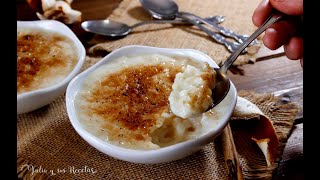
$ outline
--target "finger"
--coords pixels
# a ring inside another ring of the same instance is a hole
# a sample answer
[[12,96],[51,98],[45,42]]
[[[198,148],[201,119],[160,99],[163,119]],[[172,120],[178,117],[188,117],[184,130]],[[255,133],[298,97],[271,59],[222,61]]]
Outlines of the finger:
[[286,45],[284,45],[284,47],[285,53],[288,58],[292,60],[297,60],[302,58],[303,56],[303,39],[300,37],[292,37]]
[[263,0],[258,6],[255,10],[252,17],[252,22],[253,20],[254,25],[258,27],[262,25],[266,19],[270,16],[271,13],[273,8],[272,7],[268,0]]
[[303,13],[303,0],[270,0],[270,3],[272,6],[273,7],[279,11],[289,15],[302,15]]
[[287,43],[292,36],[296,33],[296,24],[293,20],[290,20],[286,21],[280,21],[270,26],[265,32],[264,38],[263,39],[265,46],[272,50],[276,50],[277,49],[281,46]]

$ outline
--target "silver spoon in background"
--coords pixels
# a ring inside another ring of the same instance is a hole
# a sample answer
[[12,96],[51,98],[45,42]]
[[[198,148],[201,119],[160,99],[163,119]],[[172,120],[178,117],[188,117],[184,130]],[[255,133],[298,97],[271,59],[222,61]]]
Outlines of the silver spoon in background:
[[[154,18],[163,20],[164,19],[174,19],[175,17],[179,17],[182,15],[193,17],[195,20],[208,25],[220,32],[222,34],[226,36],[234,39],[240,43],[242,43],[247,40],[249,36],[247,35],[241,35],[237,34],[231,30],[225,28],[214,23],[207,21],[204,19],[200,17],[190,13],[186,12],[179,12],[178,9],[178,5],[172,0],[161,0],[157,1],[151,0],[140,0],[140,1],[142,5]],[[258,42],[259,41],[255,40],[249,45],[257,44]]]
[[[96,20],[84,21],[81,25],[81,26],[85,31],[90,32],[97,34],[114,37],[121,36],[125,36],[129,34],[133,29],[139,26],[147,24],[165,23],[178,24],[191,24],[187,21],[182,19],[166,20],[158,20],[142,21],[130,26],[126,24],[119,22],[106,19],[108,20]],[[224,17],[222,16],[211,16],[205,19],[207,20],[207,21],[216,23],[218,24],[224,21]]]
[[212,91],[212,95],[213,103],[207,110],[207,111],[211,109],[221,102],[225,97],[228,93],[230,88],[230,81],[228,77],[227,76],[227,71],[229,68],[245,48],[256,38],[263,32],[271,25],[280,19],[283,18],[283,15],[276,13],[275,13],[268,18],[261,27],[260,27],[243,43],[241,45],[234,53],[232,53],[220,68],[215,68],[216,74],[216,85],[214,89]]
[[[189,13],[180,12],[179,13],[177,4],[171,0],[140,0],[140,2],[144,8],[145,9],[156,18],[161,19],[175,19],[176,17],[184,19],[196,26],[200,29],[206,33],[217,42],[223,45],[231,52],[233,52],[237,50],[240,44],[236,42],[232,42],[227,40],[223,36],[216,32],[212,31],[197,22],[201,22],[208,25],[212,27],[213,25],[209,22],[202,18],[196,16]],[[242,53],[246,53],[245,49]]]

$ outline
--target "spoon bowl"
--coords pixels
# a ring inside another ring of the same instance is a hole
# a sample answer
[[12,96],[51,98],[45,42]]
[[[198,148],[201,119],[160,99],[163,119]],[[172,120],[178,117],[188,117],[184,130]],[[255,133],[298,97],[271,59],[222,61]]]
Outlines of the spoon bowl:
[[131,27],[126,24],[115,21],[110,20],[106,19],[107,20],[96,20],[86,21],[81,24],[82,27],[85,31],[94,33],[102,35],[114,37],[117,36],[126,36],[132,29]]
[[176,3],[172,1],[166,1],[168,0],[162,1],[158,1],[140,0],[141,3],[150,14],[152,14],[153,17],[159,19],[174,19],[176,18],[176,14],[178,11],[178,7]]

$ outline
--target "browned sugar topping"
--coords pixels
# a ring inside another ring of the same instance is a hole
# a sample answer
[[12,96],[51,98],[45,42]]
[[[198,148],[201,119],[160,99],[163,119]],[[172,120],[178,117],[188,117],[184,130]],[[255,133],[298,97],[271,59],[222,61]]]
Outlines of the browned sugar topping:
[[[197,102],[202,102],[206,101],[207,96],[199,96],[202,94],[209,94],[209,91],[214,88],[215,82],[215,76],[216,74],[214,70],[210,70],[210,72],[203,73],[201,76],[201,78],[207,83],[205,83],[203,88],[201,88],[201,91],[197,94],[191,97],[190,105],[194,108],[199,103]],[[205,107],[200,106],[200,107],[197,108],[200,108],[202,112],[206,110]]]
[[[148,135],[152,127],[155,126],[157,115],[158,115],[169,107],[168,98],[170,94],[172,85],[176,74],[181,71],[181,67],[174,67],[170,66],[164,67],[165,66],[160,64],[158,65],[147,65],[149,66],[140,65],[124,69],[118,72],[108,75],[101,80],[101,86],[97,86],[92,92],[92,96],[86,98],[91,105],[89,109],[89,114],[94,114],[98,115],[107,121],[112,121],[105,124],[114,124],[119,123],[119,127],[133,131],[140,132],[138,133],[133,133],[131,138],[138,140],[144,140],[144,135]],[[115,135],[119,135],[121,132],[121,128],[112,128],[107,125],[104,128],[108,129],[110,136]],[[165,68],[169,69],[169,73],[165,75]],[[162,80],[161,84],[155,77]]]
[[49,36],[45,36],[40,33],[32,33],[34,34],[23,35],[17,36],[17,92],[25,91],[29,91],[38,87],[33,87],[37,80],[44,78],[47,76],[48,69],[53,67],[58,68],[62,68],[66,65],[66,61],[64,56],[60,53],[50,53],[50,49],[55,46],[58,46],[57,42],[66,40],[66,38],[62,36],[56,35]]

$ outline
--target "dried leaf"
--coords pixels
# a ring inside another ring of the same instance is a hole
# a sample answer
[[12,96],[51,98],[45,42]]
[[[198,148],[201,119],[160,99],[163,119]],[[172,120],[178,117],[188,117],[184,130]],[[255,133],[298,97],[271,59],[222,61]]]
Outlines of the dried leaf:
[[265,157],[268,167],[272,166],[276,159],[277,150],[279,143],[279,141],[274,128],[272,122],[269,117],[263,114],[263,112],[255,105],[249,101],[241,97],[238,97],[237,103],[234,111],[232,116],[232,120],[244,120],[257,121],[254,123],[248,123],[248,125],[243,127],[243,131],[245,131],[247,136],[251,138],[255,142],[256,142],[259,147],[263,153]]

